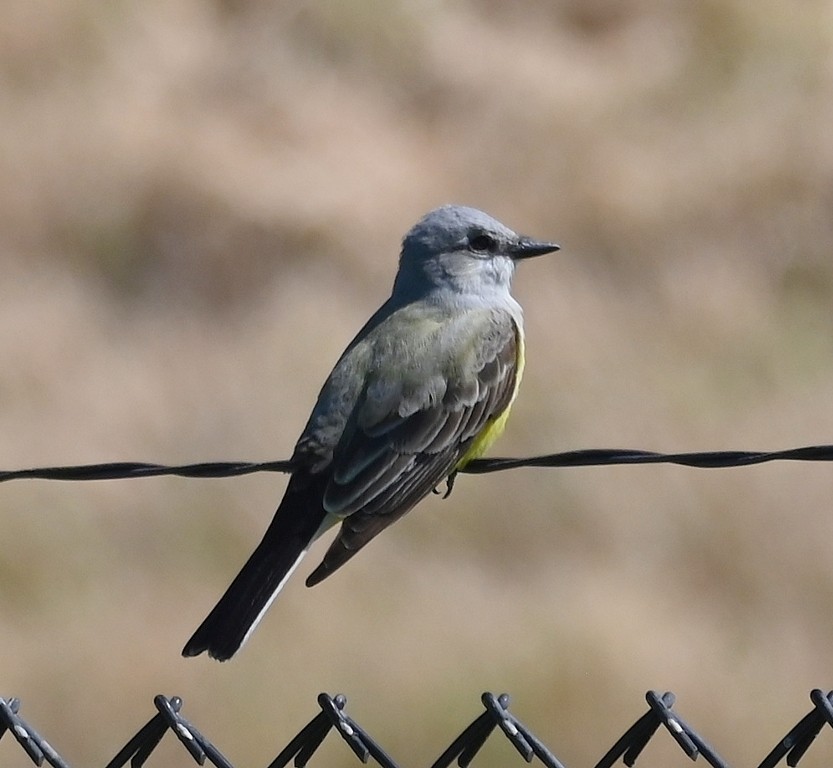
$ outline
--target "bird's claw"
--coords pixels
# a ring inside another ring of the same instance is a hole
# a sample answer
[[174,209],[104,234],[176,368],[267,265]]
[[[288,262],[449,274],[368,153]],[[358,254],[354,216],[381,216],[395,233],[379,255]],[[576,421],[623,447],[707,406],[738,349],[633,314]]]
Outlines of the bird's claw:
[[447,499],[450,495],[453,489],[457,473],[456,471],[450,474],[445,480],[446,488],[443,493],[439,488],[440,487],[436,487],[431,491],[438,496],[442,492],[442,499]]

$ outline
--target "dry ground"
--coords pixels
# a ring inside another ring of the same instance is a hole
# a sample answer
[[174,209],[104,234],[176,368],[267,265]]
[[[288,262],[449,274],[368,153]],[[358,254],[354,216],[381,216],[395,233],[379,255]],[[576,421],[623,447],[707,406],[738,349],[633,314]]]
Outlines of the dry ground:
[[[830,2],[606,0],[549,2],[341,2],[6,0],[0,39],[0,469],[115,460],[184,461],[286,458],[334,358],[390,288],[400,236],[425,210],[450,200],[482,207],[518,230],[561,241],[561,254],[523,266],[514,291],[527,310],[529,359],[524,386],[499,454],[514,455],[592,447],[631,447],[657,450],[774,449],[833,441],[833,15]],[[103,765],[149,715],[155,692],[184,696],[187,714],[238,765],[264,765],[313,712],[318,691],[347,692],[351,713],[406,765],[427,765],[476,711],[481,690],[511,691],[516,712],[571,766],[591,765],[642,710],[641,695],[649,687],[676,691],[680,709],[734,765],[753,765],[807,708],[810,687],[833,688],[833,478],[828,465],[779,465],[711,471],[663,467],[532,470],[460,480],[451,500],[428,499],[330,580],[310,591],[302,583],[325,547],[316,548],[239,658],[227,664],[179,658],[179,649],[257,542],[283,490],[279,475],[221,480],[150,479],[86,484],[18,482],[0,486],[0,695],[23,697],[24,712],[74,765]],[[807,765],[829,765],[829,737],[808,754]],[[505,765],[509,754],[496,748],[479,765]],[[643,759],[666,759],[657,745]]]

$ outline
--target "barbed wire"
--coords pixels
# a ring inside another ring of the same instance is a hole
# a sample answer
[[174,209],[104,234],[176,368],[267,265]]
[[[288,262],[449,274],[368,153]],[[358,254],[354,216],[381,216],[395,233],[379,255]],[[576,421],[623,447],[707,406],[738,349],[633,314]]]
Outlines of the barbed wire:
[[[461,768],[468,767],[493,733],[499,732],[511,743],[520,757],[529,764],[536,759],[547,768],[566,768],[548,747],[509,711],[510,696],[486,692],[480,697],[484,709],[452,742],[430,768],[448,768],[455,760]],[[398,764],[364,728],[345,712],[347,698],[343,695],[331,696],[322,692],[317,698],[319,711],[271,762],[267,768],[283,768],[291,763],[301,768],[306,765],[331,731],[335,731],[358,760],[366,764],[370,759],[383,768],[398,768]],[[648,691],[645,697],[649,707],[604,755],[594,768],[611,768],[621,759],[626,766],[634,766],[639,755],[662,725],[688,758],[695,760],[700,756],[713,768],[729,768],[728,764],[673,708],[676,699],[673,693]],[[217,768],[234,768],[233,764],[191,723],[181,715],[182,698],[157,695],[153,700],[156,712],[104,768],[123,768],[129,762],[132,768],[141,768],[159,744],[167,731],[172,732],[198,765],[208,762]],[[784,759],[789,766],[797,766],[825,724],[833,727],[833,693],[815,689],[809,694],[813,707],[773,748],[756,768],[774,768]],[[70,764],[27,722],[20,717],[20,699],[0,699],[0,740],[8,730],[36,766],[46,762],[54,768],[70,768]]]
[[[674,453],[667,454],[633,449],[587,449],[521,458],[498,457],[477,459],[467,464],[460,472],[468,474],[482,474],[526,467],[548,468],[611,465],[657,464],[666,463],[698,468],[722,468],[748,466],[775,461],[801,461],[824,462],[833,461],[833,445],[817,445],[770,452],[732,451]],[[119,462],[0,471],[0,482],[18,479],[40,479],[76,481],[154,477],[167,475],[194,478],[214,478],[238,476],[262,472],[288,473],[294,469],[291,459],[263,462],[202,462],[175,466],[140,462]]]

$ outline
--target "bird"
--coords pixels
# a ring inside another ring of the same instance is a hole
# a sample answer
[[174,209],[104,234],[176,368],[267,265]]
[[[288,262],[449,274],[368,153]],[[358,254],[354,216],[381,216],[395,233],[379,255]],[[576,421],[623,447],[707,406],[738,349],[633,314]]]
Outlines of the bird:
[[485,453],[503,430],[522,377],[525,359],[522,309],[509,290],[517,262],[559,250],[557,244],[520,235],[479,209],[447,204],[424,215],[404,236],[391,295],[350,342],[325,382],[289,461],[291,472],[284,496],[262,539],[230,586],[184,647],[183,656],[207,655],[222,662],[232,657],[247,640],[314,541],[336,524],[341,526],[320,563],[305,580],[310,587],[331,575],[372,539],[445,482],[447,496],[459,471]]

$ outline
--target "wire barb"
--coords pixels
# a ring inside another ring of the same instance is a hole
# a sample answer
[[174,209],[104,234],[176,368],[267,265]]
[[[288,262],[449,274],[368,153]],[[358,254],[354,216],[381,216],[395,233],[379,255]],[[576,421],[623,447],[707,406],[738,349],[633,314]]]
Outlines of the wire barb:
[[814,708],[798,722],[761,762],[758,768],[772,768],[785,758],[787,765],[792,768],[797,765],[811,745],[825,723],[833,727],[833,690],[825,693],[818,689],[812,689],[810,696]]
[[30,725],[18,716],[20,705],[20,700],[16,698],[7,700],[0,698],[0,739],[8,729],[35,765],[41,766],[45,761],[54,768],[69,768],[69,766],[46,740]]
[[637,720],[602,758],[594,768],[610,768],[621,757],[626,766],[632,767],[639,755],[661,725],[665,727],[688,757],[695,761],[699,754],[714,768],[728,768],[727,764],[703,738],[676,713],[671,710],[676,700],[674,694],[669,691],[661,695],[649,690],[645,696],[650,708],[648,712]]
[[399,768],[393,760],[366,731],[343,711],[348,698],[341,694],[332,697],[325,693],[320,693],[317,699],[321,711],[299,732],[270,764],[267,768],[283,768],[294,758],[295,768],[303,768],[318,749],[331,729],[335,729],[348,745],[355,755],[365,764],[371,756],[383,768]]
[[467,768],[496,727],[500,729],[526,762],[531,762],[535,756],[548,768],[565,768],[555,756],[533,733],[508,711],[510,699],[508,694],[495,695],[486,691],[480,698],[486,711],[477,717],[451,744],[433,764],[431,768],[448,768],[456,757],[459,768]]
[[166,731],[171,730],[199,765],[204,765],[207,758],[216,768],[233,768],[232,764],[192,725],[180,713],[183,701],[178,697],[167,698],[158,694],[153,700],[158,713],[137,732],[107,765],[106,768],[122,768],[129,760],[132,768],[141,768],[161,741]]

